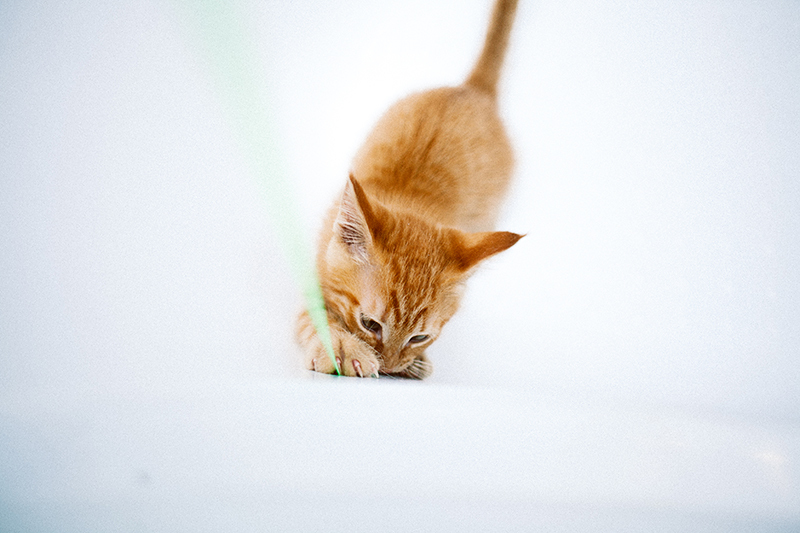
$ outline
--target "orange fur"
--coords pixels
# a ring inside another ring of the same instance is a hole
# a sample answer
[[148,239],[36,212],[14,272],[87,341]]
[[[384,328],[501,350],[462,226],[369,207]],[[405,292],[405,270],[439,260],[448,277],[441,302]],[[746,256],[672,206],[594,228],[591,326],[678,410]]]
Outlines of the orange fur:
[[[510,180],[513,163],[512,149],[497,113],[496,88],[517,0],[497,0],[483,50],[467,81],[461,86],[435,89],[410,96],[393,105],[379,121],[355,157],[350,177],[341,200],[328,212],[319,243],[317,266],[325,299],[334,347],[343,374],[364,377],[381,373],[422,379],[433,370],[424,352],[458,308],[465,281],[479,262],[514,245],[522,236],[513,233],[492,231]],[[330,374],[335,371],[306,313],[298,318],[298,339],[306,351],[306,368]]]

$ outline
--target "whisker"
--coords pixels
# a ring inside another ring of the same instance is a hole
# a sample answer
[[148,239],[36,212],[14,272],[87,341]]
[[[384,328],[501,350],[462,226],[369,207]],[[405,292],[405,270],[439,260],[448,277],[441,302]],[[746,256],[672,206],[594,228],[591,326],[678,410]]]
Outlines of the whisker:
[[398,374],[401,376],[412,379],[421,380],[429,376],[432,372],[432,365],[427,361],[416,359]]

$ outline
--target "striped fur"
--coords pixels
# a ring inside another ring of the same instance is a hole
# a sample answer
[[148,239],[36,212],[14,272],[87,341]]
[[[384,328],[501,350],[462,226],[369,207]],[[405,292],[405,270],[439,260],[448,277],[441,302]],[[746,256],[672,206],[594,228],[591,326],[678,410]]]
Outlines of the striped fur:
[[[522,236],[513,233],[492,231],[511,176],[514,156],[497,112],[496,87],[517,0],[497,0],[482,54],[466,82],[462,86],[436,89],[407,97],[390,108],[375,127],[353,161],[352,172],[340,201],[328,212],[320,239],[317,260],[336,356],[345,375],[365,377],[378,374],[423,379],[433,371],[425,352],[457,310],[465,281],[481,261],[514,245]],[[306,368],[332,374],[335,370],[316,335],[305,312],[298,321],[297,336],[306,353]]]

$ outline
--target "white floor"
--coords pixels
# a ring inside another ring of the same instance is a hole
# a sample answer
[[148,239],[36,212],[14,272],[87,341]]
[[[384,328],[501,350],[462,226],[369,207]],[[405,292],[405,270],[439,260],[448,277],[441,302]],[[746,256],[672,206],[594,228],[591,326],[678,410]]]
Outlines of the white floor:
[[[473,278],[463,308],[431,350],[435,376],[423,383],[326,377],[303,371],[290,333],[300,301],[275,230],[208,77],[183,4],[82,2],[9,4],[0,8],[0,531],[796,531],[800,527],[800,151],[800,8],[794,2],[666,2],[640,6],[609,2],[522,2],[502,91],[502,108],[518,153],[517,183],[501,227],[528,235]],[[269,95],[309,236],[344,181],[350,157],[381,110],[408,91],[459,81],[478,51],[489,1],[404,2],[243,3],[242,32],[253,31],[264,95]]]
[[793,424],[663,408],[563,401],[557,398],[490,389],[332,378],[328,380],[224,382],[171,386],[145,392],[123,388],[110,391],[37,391],[18,403],[4,402],[4,451],[13,461],[2,469],[4,531],[464,531],[538,530],[553,531],[791,531],[798,526],[800,428]]

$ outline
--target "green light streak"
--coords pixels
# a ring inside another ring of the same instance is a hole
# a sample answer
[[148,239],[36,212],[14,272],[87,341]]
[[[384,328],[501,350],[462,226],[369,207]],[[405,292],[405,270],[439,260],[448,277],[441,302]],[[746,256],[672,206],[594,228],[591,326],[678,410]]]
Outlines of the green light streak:
[[277,135],[271,126],[275,122],[263,93],[265,89],[255,81],[260,63],[236,12],[237,3],[218,0],[181,1],[183,12],[188,13],[201,45],[222,103],[233,126],[252,173],[257,177],[270,216],[297,283],[302,291],[306,308],[320,339],[339,375],[340,370],[336,362],[329,330],[324,300],[315,268],[310,243],[300,224],[293,188],[287,179]]

